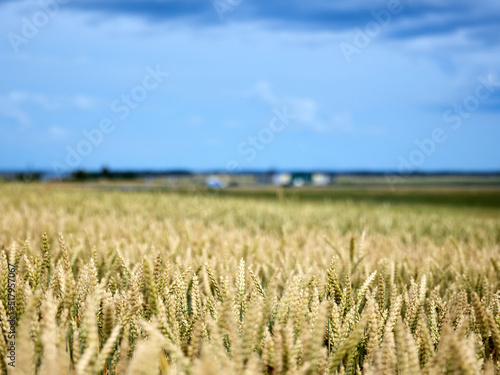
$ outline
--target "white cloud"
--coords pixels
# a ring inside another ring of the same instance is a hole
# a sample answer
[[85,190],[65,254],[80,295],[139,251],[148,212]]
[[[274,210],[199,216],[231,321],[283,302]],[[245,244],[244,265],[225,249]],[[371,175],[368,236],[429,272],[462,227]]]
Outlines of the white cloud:
[[0,116],[15,120],[20,126],[25,127],[32,124],[29,107],[35,107],[48,112],[56,111],[64,108],[75,107],[82,110],[89,111],[95,109],[97,101],[93,98],[83,95],[77,95],[73,97],[64,98],[56,96],[52,96],[31,92],[14,90],[3,96],[0,96]]
[[351,122],[351,118],[350,113],[341,113],[333,114],[331,122],[324,119],[326,114],[320,112],[320,106],[317,101],[311,98],[303,97],[280,97],[274,93],[272,86],[268,81],[260,81],[248,89],[227,91],[230,95],[244,97],[242,98],[255,97],[260,99],[268,105],[277,108],[285,106],[289,112],[295,116],[293,122],[316,133],[338,132],[341,133],[353,132],[355,130]]
[[68,135],[68,131],[65,128],[58,125],[53,125],[48,128],[48,133],[51,138],[57,141],[61,140],[66,139]]
[[261,81],[257,83],[256,84],[252,90],[255,95],[267,103],[272,105],[276,105],[276,103],[278,100],[274,93],[273,94],[272,88],[270,83],[266,81]]
[[92,98],[88,96],[82,95],[77,95],[74,99],[73,101],[75,106],[80,109],[86,111],[91,110],[95,108],[95,100]]
[[226,95],[234,97],[247,98],[254,97],[258,98],[264,102],[268,104],[273,106],[277,104],[278,99],[273,92],[271,84],[267,81],[263,80],[256,83],[251,87],[246,89],[240,90],[236,90],[230,89],[223,92]]
[[23,91],[13,91],[9,93],[8,98],[13,102],[19,104],[34,104],[46,110],[52,111],[58,109],[60,106],[60,100],[49,97],[49,96],[36,93],[32,93]]
[[25,106],[33,105],[48,111],[52,111],[58,109],[60,106],[60,101],[44,95],[22,91],[12,91],[4,96],[0,96],[0,116],[13,119],[22,127],[26,127],[32,124],[29,114],[29,110]]
[[22,110],[19,106],[12,102],[12,100],[7,97],[0,97],[0,116],[13,119],[20,125],[23,127],[29,126],[31,122],[30,118],[26,112]]
[[350,133],[354,131],[355,129],[352,123],[351,118],[351,114],[348,112],[342,112],[340,113],[335,113],[332,117],[331,125],[331,129],[342,133]]
[[319,106],[315,101],[309,98],[292,98],[287,101],[290,103],[290,112],[296,116],[295,120],[301,123],[306,126],[310,129],[315,132],[321,133],[326,132],[329,130],[327,125],[325,124],[323,120],[319,118],[318,110]]

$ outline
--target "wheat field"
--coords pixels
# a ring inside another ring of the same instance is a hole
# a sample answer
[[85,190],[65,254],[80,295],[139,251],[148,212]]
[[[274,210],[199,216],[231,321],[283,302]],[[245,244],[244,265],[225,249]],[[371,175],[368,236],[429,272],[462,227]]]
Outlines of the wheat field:
[[[374,204],[343,201],[324,203],[249,199],[168,193],[100,191],[91,189],[41,185],[0,185],[0,371],[4,374],[223,374],[500,374],[500,211],[442,206]],[[9,320],[15,314],[15,364],[10,357],[12,349]]]

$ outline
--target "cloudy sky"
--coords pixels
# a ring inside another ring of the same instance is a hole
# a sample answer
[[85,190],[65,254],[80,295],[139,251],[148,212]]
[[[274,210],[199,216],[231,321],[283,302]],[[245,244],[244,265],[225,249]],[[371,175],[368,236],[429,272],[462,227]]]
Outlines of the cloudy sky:
[[42,0],[0,1],[0,169],[45,169],[62,171],[79,168],[98,169],[105,165],[113,169],[138,168],[163,169],[263,169],[396,170],[500,170],[500,3],[495,0],[392,0],[388,1],[330,0]]

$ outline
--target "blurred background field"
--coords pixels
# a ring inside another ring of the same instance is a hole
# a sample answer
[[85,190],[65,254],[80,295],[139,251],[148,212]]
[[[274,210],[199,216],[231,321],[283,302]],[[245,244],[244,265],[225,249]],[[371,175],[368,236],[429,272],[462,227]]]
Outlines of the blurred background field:
[[[68,176],[64,179],[45,179],[42,174],[21,173],[4,175],[6,185],[11,182],[21,187],[25,182],[33,182],[42,188],[64,188],[85,189],[109,191],[174,193],[178,195],[193,196],[196,200],[203,196],[212,196],[242,198],[252,198],[270,201],[302,201],[326,203],[335,202],[402,204],[423,204],[441,206],[479,207],[496,209],[500,208],[500,174],[417,174],[409,175],[370,173],[308,173],[250,172],[243,174],[172,172],[99,172],[91,173],[80,171]],[[309,176],[310,180],[298,186],[293,185],[293,176],[298,176],[302,181]],[[313,176],[323,175],[322,183],[314,183]],[[283,176],[289,177],[284,184],[279,178]],[[214,181],[219,183],[211,185]]]

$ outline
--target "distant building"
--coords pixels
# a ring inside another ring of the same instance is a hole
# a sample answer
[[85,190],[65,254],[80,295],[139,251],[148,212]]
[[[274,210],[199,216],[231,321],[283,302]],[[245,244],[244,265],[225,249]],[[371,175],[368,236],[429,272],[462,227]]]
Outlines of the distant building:
[[291,178],[291,185],[295,187],[300,187],[306,185],[311,185],[312,183],[312,173],[292,173]]
[[263,173],[257,173],[253,174],[254,179],[258,185],[270,185],[274,183],[274,177],[276,174],[272,172],[267,172]]
[[328,174],[320,173],[314,173],[312,176],[312,184],[316,186],[325,186],[329,184],[330,184],[331,180],[330,176],[326,175]]
[[209,188],[219,189],[224,188],[227,186],[227,183],[217,176],[209,176],[206,180],[206,186]]
[[325,186],[331,183],[331,179],[329,175],[322,173],[315,173],[302,172],[298,173],[278,173],[273,176],[273,184],[281,186],[292,186],[296,187],[307,186]]
[[289,173],[278,173],[274,175],[272,180],[275,185],[283,186],[287,186],[290,185],[291,179],[291,174]]

